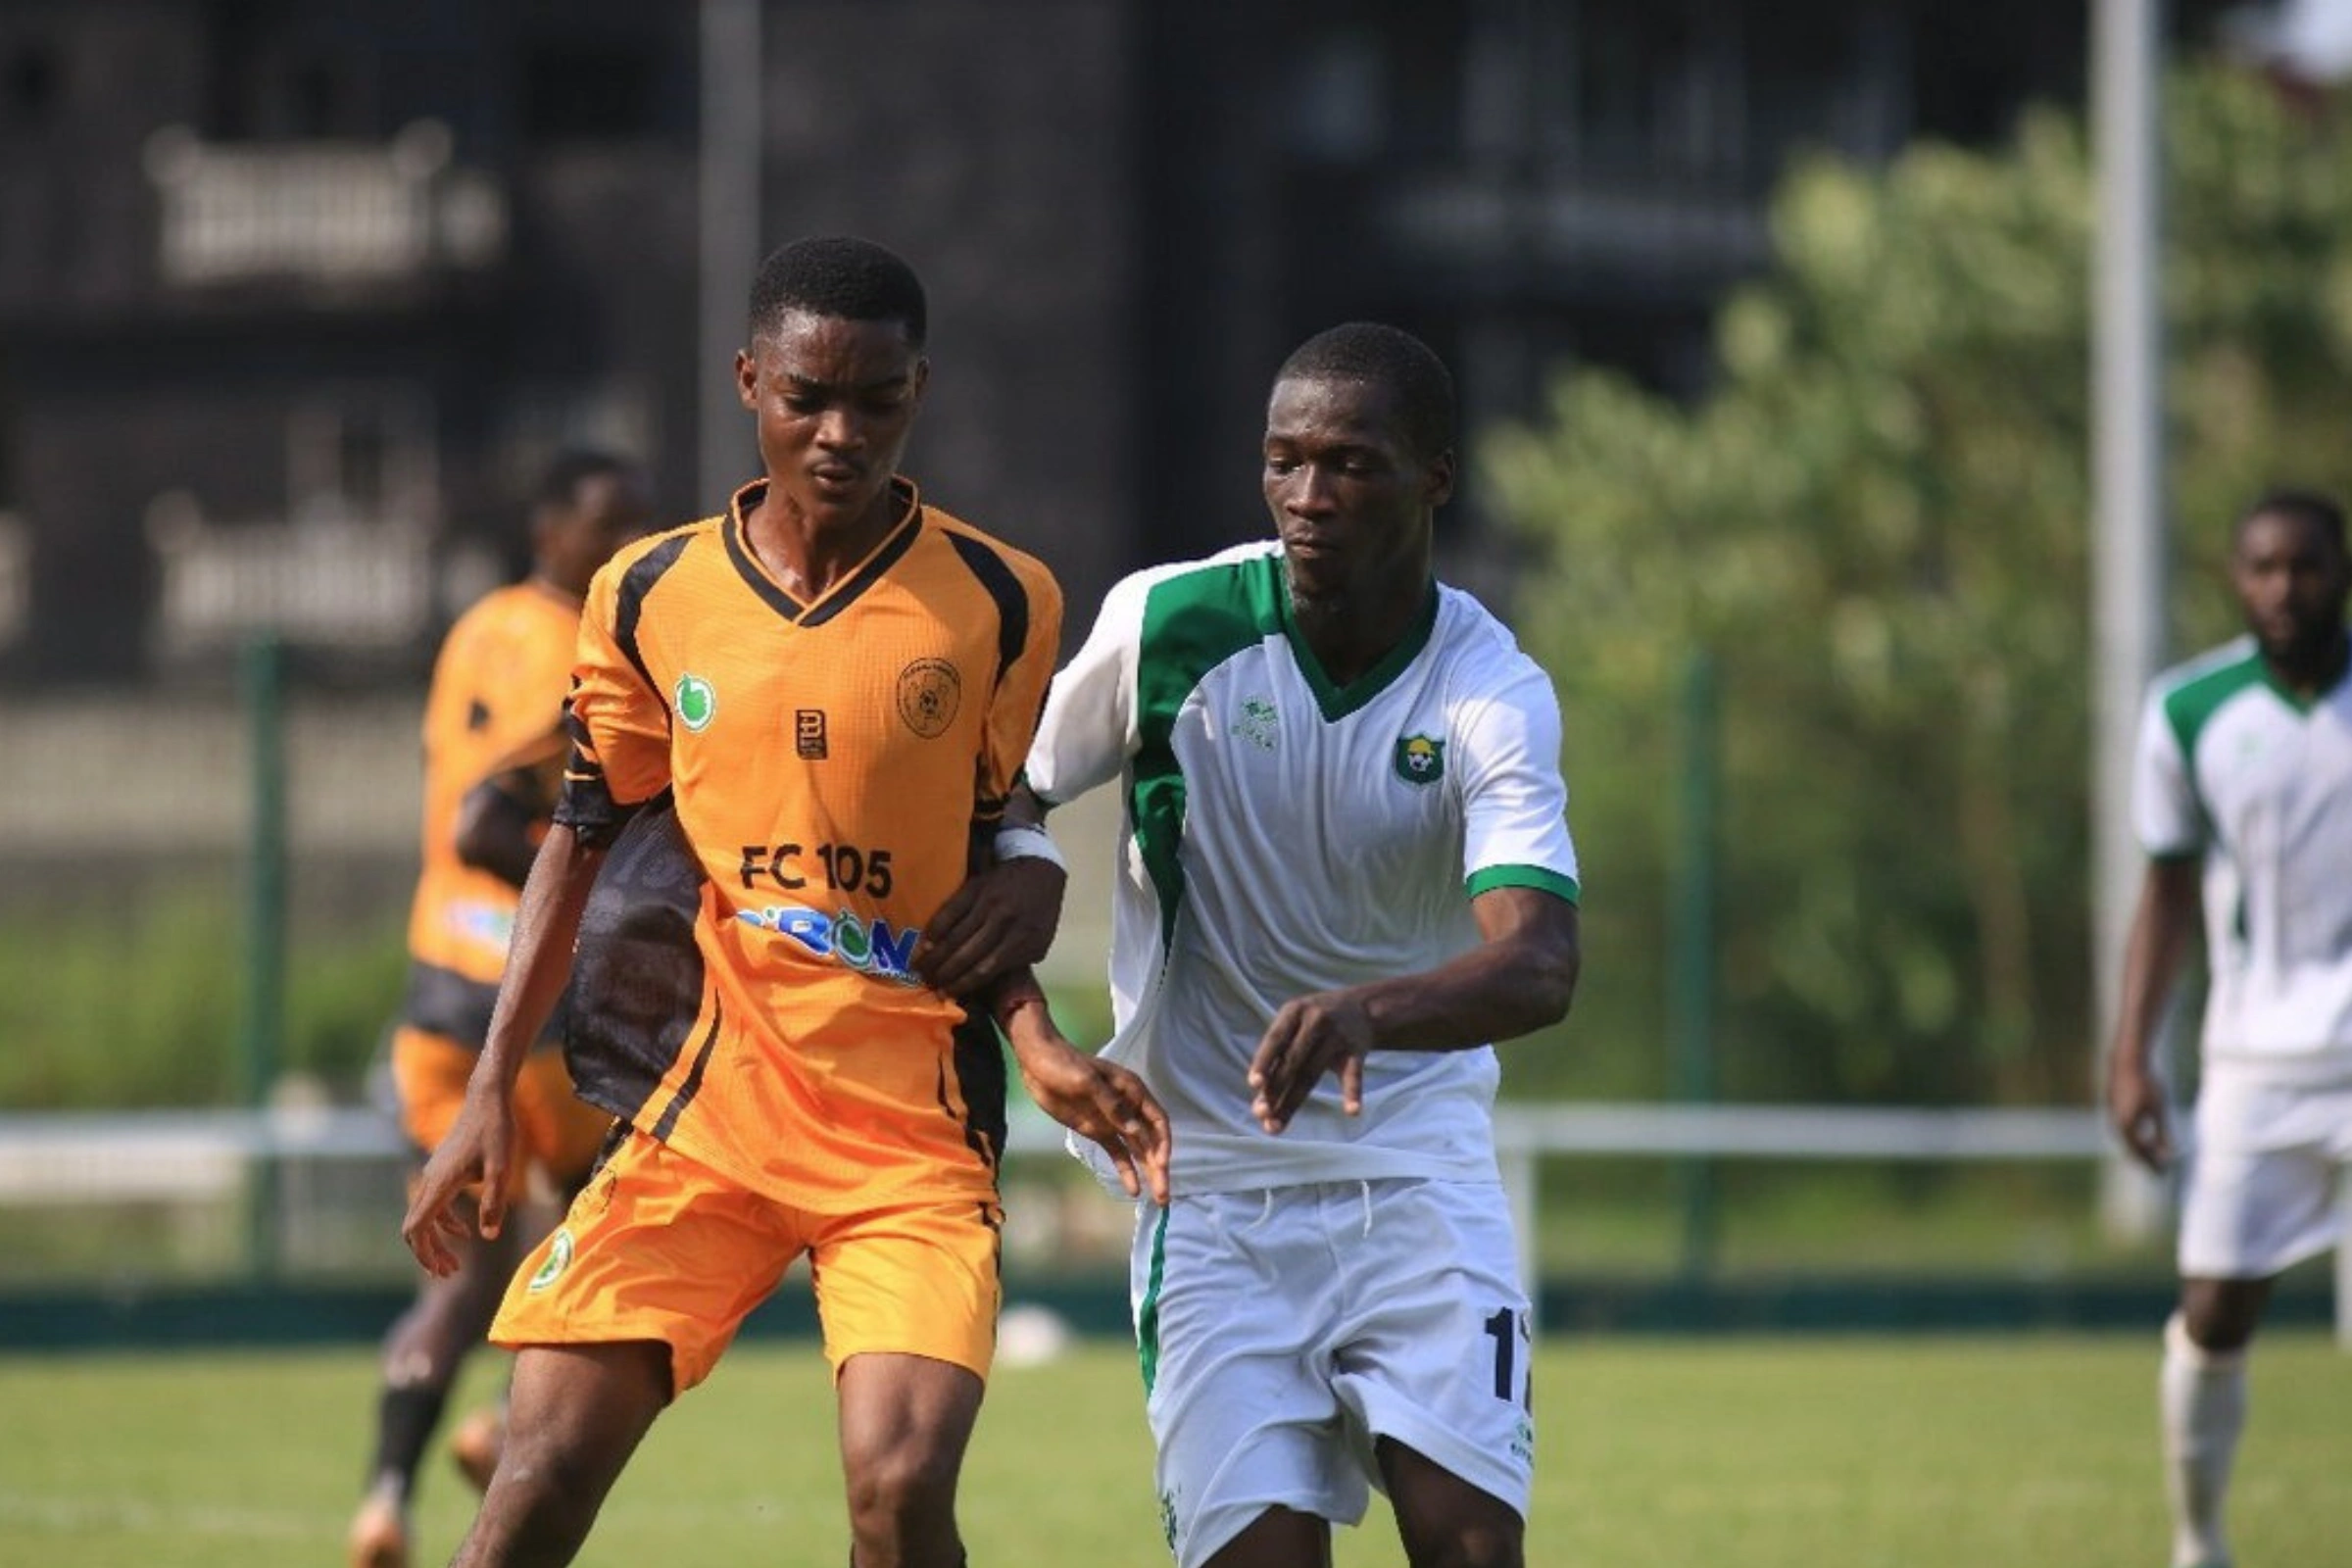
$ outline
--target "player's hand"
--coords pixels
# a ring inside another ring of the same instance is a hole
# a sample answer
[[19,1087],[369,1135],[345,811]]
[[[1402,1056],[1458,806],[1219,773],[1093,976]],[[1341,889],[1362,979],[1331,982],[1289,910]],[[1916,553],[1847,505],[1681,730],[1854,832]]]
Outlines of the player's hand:
[[1153,1201],[1165,1206],[1169,1194],[1169,1160],[1172,1143],[1167,1114],[1140,1078],[1130,1070],[1076,1049],[1057,1036],[1015,1045],[1015,1057],[1029,1097],[1054,1120],[1095,1142],[1109,1157],[1129,1197],[1141,1197],[1148,1188]]
[[2161,1174],[2172,1163],[2176,1152],[2171,1136],[2169,1110],[2161,1084],[2145,1065],[2136,1060],[2111,1057],[2106,1093],[2110,1121],[2130,1152],[2150,1170]]
[[506,1215],[509,1171],[514,1151],[514,1118],[504,1097],[468,1093],[463,1110],[418,1176],[402,1227],[403,1238],[421,1265],[436,1277],[448,1278],[460,1265],[456,1245],[469,1223],[460,1200],[467,1192],[475,1192],[479,1235],[488,1240],[500,1235]]
[[972,875],[950,897],[926,927],[912,964],[927,984],[949,996],[967,997],[1009,973],[1041,961],[1050,949],[1059,918],[1067,878],[1063,867],[1041,858],[1025,857],[998,863]]
[[1338,1072],[1346,1114],[1361,1114],[1364,1056],[1375,1045],[1375,1032],[1366,1008],[1344,992],[1325,992],[1294,1000],[1282,1005],[1263,1036],[1248,1072],[1252,1113],[1268,1133],[1282,1133],[1327,1072]]

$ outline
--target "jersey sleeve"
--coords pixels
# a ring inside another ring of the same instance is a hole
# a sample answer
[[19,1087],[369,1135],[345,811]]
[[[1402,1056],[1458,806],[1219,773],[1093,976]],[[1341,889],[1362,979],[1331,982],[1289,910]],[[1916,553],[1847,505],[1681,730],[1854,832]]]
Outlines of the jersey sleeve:
[[975,787],[975,818],[984,824],[1001,817],[1005,802],[1031,749],[1058,653],[1063,610],[1059,586],[1041,565],[1020,574],[1027,601],[1026,634],[1020,651],[1005,666],[995,687],[985,726]]
[[2204,850],[2207,837],[2206,818],[2196,793],[2188,760],[2165,707],[2164,693],[2152,693],[2143,706],[2136,740],[2132,779],[2131,817],[2135,837],[2151,858],[2175,858],[2196,856]]
[[1521,655],[1495,670],[1492,688],[1462,706],[1455,728],[1464,826],[1463,871],[1466,891],[1471,897],[1499,887],[1533,887],[1576,903],[1580,896],[1577,858],[1566,821],[1566,788],[1559,766],[1561,727],[1556,696],[1546,675]]
[[565,719],[570,751],[554,818],[591,847],[608,847],[636,810],[669,784],[669,730],[667,707],[638,666],[623,651],[615,632],[620,575],[615,563],[601,570],[592,584],[580,623]]
[[1116,584],[1106,596],[1083,646],[1053,681],[1024,773],[1032,791],[1050,805],[1065,804],[1119,775],[1136,749],[1135,697],[1137,649],[1148,578],[1140,573]]

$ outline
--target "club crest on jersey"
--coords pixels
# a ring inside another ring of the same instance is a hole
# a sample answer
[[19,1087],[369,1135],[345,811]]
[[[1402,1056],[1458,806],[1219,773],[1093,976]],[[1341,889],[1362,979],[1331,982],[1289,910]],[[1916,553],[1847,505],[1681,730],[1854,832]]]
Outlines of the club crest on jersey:
[[689,731],[700,732],[710,724],[715,712],[715,689],[708,680],[689,672],[680,675],[674,687],[673,709],[679,719]]
[[1264,749],[1273,750],[1279,734],[1279,713],[1271,701],[1263,697],[1250,697],[1243,702],[1241,715],[1229,726],[1231,734]]
[[954,664],[939,659],[922,659],[911,662],[902,670],[897,687],[897,702],[902,718],[914,733],[925,739],[938,738],[953,722],[960,707],[960,675]]
[[1425,735],[1416,734],[1400,738],[1396,745],[1393,761],[1396,775],[1409,784],[1420,786],[1435,784],[1443,778],[1445,742]]
[[534,1293],[545,1289],[556,1281],[569,1265],[573,1257],[574,1244],[570,1230],[566,1227],[558,1229],[549,1240],[547,1256],[528,1283],[526,1290]]

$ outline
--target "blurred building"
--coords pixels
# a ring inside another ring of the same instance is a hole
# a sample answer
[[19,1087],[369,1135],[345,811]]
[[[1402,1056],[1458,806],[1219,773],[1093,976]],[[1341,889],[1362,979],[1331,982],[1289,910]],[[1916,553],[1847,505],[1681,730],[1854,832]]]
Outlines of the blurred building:
[[[1118,570],[1259,530],[1252,454],[1270,368],[1309,329],[1369,314],[1419,329],[1453,360],[1474,421],[1527,411],[1558,360],[1608,362],[1675,393],[1704,386],[1713,301],[1767,259],[1762,202],[1787,153],[1806,145],[1881,160],[1916,136],[1994,141],[2027,100],[2082,97],[2087,7],[2028,0],[763,0],[760,236],[862,231],[904,250],[933,287],[937,375],[914,465],[939,500],[1042,554],[1063,571],[1078,622]],[[284,629],[317,680],[412,685],[453,611],[511,566],[519,491],[560,443],[604,441],[648,458],[667,513],[699,515],[722,501],[697,482],[697,412],[708,378],[729,373],[697,341],[699,8],[624,0],[13,0],[0,15],[0,674],[21,691],[203,677],[257,624]],[[1454,512],[1455,570],[1478,580],[1485,563],[1475,491]],[[2173,27],[2200,37],[2219,7],[2180,3]]]

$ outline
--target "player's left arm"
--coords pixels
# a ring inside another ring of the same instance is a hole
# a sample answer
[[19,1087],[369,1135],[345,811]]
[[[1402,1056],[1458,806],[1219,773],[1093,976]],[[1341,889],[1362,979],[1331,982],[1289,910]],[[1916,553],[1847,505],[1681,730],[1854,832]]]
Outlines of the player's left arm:
[[1364,1056],[1374,1050],[1437,1052],[1462,1050],[1516,1038],[1554,1023],[1567,1013],[1581,967],[1576,856],[1566,823],[1566,790],[1559,768],[1561,734],[1556,697],[1541,669],[1515,651],[1463,680],[1470,691],[1448,710],[1449,748],[1462,808],[1464,888],[1480,939],[1470,950],[1432,969],[1292,999],[1272,1018],[1248,1072],[1253,1113],[1268,1132],[1281,1132],[1327,1073],[1337,1073],[1347,1113],[1361,1113]]
[[1281,1133],[1325,1074],[1338,1071],[1347,1113],[1361,1111],[1363,1060],[1372,1050],[1446,1052],[1509,1040],[1556,1022],[1567,1014],[1582,965],[1577,906],[1556,892],[1526,886],[1499,886],[1480,894],[1471,902],[1482,939],[1475,948],[1434,970],[1294,999],[1279,1009],[1262,1039],[1249,1071],[1253,1113],[1268,1133]]

